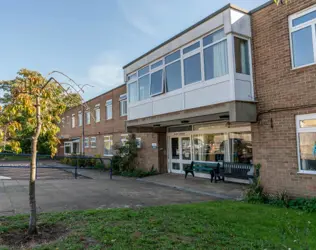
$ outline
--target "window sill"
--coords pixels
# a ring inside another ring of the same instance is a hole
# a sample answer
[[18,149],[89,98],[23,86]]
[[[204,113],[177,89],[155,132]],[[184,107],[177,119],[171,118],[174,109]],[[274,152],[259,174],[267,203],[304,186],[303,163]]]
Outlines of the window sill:
[[122,115],[119,116],[121,117],[126,117],[128,115],[126,114]]
[[300,66],[296,67],[292,67],[291,69],[292,71],[301,69],[307,67],[311,66],[316,65],[316,62],[312,63]]
[[112,157],[113,155],[114,154],[110,155],[105,155],[105,154],[102,156]]
[[306,171],[302,170],[298,172],[297,173],[297,174],[312,175],[316,175],[316,171]]

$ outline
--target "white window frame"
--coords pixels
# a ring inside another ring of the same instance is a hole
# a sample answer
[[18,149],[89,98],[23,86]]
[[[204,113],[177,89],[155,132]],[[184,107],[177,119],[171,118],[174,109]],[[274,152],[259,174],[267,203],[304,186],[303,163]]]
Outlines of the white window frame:
[[302,170],[302,168],[300,158],[300,147],[299,134],[302,133],[316,133],[316,127],[311,127],[301,128],[300,126],[300,122],[301,120],[305,120],[316,119],[316,113],[312,114],[300,115],[296,115],[296,129],[297,147],[298,165],[299,169],[298,173],[316,175],[316,171],[304,170]]
[[[121,117],[126,116],[127,116],[127,93],[120,95],[120,115]],[[124,112],[124,105],[126,105],[126,112]]]
[[90,147],[89,138],[90,137],[85,137],[84,140],[84,148],[89,148]]
[[[164,93],[164,64],[162,65],[157,67],[152,70],[150,70],[149,84],[150,84],[149,88],[150,90],[150,97],[153,97],[161,94]],[[151,95],[151,75],[161,70],[162,70],[162,75],[161,90],[159,92],[152,94]]]
[[[128,103],[134,104],[148,101],[148,99],[140,101],[139,98],[139,86],[138,79],[146,75],[147,74],[141,75],[143,76],[138,77],[138,70],[143,68],[149,66],[150,97],[155,97],[164,93],[168,93],[176,91],[181,89],[179,89],[173,91],[167,92],[165,87],[166,81],[165,67],[181,59],[181,70],[182,88],[189,88],[193,85],[198,84],[202,82],[206,83],[214,79],[219,78],[225,76],[225,75],[206,80],[205,81],[204,58],[204,49],[214,45],[225,40],[227,41],[227,46],[229,46],[228,40],[228,36],[226,35],[222,38],[210,44],[203,46],[203,38],[204,38],[224,28],[223,24],[215,29],[199,38],[194,40],[187,44],[176,49],[165,55],[161,57],[149,64],[147,64],[140,68],[135,71],[128,74],[126,78]],[[201,80],[185,85],[184,80],[184,60],[199,53],[200,53],[201,67]],[[163,69],[162,86],[161,92],[151,95],[151,74],[157,71]],[[134,84],[132,83],[136,83],[137,90],[137,94],[136,101],[130,103],[129,92],[130,94],[129,88],[130,84]],[[169,56],[180,49],[180,58],[166,64],[165,61],[165,57]],[[197,48],[185,54],[184,55],[182,50],[198,42],[200,42],[200,47]],[[160,61],[162,61],[162,65],[159,66],[151,70],[151,66]],[[248,40],[250,57],[250,64],[251,62],[251,48],[249,44],[250,40]],[[230,75],[229,66],[227,75]],[[230,60],[229,54],[227,60]],[[250,75],[253,73],[250,69]]]
[[78,114],[78,126],[81,127],[82,125],[83,119],[82,115],[82,111],[79,111]]
[[[104,156],[113,156],[113,136],[111,135],[105,135],[104,137],[103,148],[104,146],[103,151]],[[104,149],[105,149],[104,144],[106,141],[111,143],[111,154],[105,154]]]
[[[91,114],[90,110],[86,110],[85,115],[85,124],[89,125],[90,123],[91,125]],[[89,118],[88,120],[87,117],[89,117]],[[89,112],[89,116],[88,115]]]
[[75,128],[76,124],[75,119],[76,121],[75,114],[72,114],[71,121],[71,127],[74,128]]
[[[150,94],[151,80],[151,76],[150,71],[151,73],[150,67],[151,69],[150,65],[146,65],[148,66],[143,67],[137,71],[137,75],[139,75],[139,71],[145,68],[146,67],[148,67],[148,72],[138,77],[137,82],[137,91],[138,101],[143,101],[148,99],[152,96]],[[141,100],[140,99],[140,87],[139,80],[146,76],[148,75],[149,83],[148,81],[149,85],[149,97],[145,99]]]
[[90,137],[90,148],[96,148],[97,146],[97,138],[95,137]]
[[[180,57],[178,59],[174,59],[176,60],[170,62],[163,65],[164,69],[164,71],[166,71],[166,67],[175,63],[179,61],[180,61],[181,80],[181,88],[178,88],[180,89],[184,87],[184,76],[183,65],[183,61],[181,55],[181,49],[179,49],[180,53]],[[164,82],[165,80],[164,86],[165,84],[165,89],[166,93],[169,93],[177,90],[179,89],[174,90],[170,91],[167,92],[167,84],[166,86],[167,82],[166,80],[167,76],[165,72]],[[170,53],[164,57],[164,58],[178,51],[179,50],[177,50]]]
[[[110,99],[106,101],[106,119],[109,120],[113,119],[113,104],[112,99]],[[109,113],[111,113],[111,116],[109,116]],[[111,111],[112,112],[109,112],[109,108]]]
[[[289,28],[290,48],[292,69],[296,69],[316,64],[316,27],[315,29],[316,23],[316,18],[312,20],[306,22],[293,27],[292,23],[294,19],[298,18],[316,10],[316,5],[313,6],[299,12],[289,16]],[[312,36],[313,50],[314,58],[314,62],[312,63],[307,64],[295,67],[294,64],[293,44],[292,39],[292,33],[305,28],[309,26],[311,26]]]
[[[71,141],[68,141],[64,142],[64,155],[71,155],[73,150],[72,147],[72,142]],[[70,149],[70,153],[66,153],[66,144],[69,145]]]
[[100,112],[100,104],[96,104],[98,105],[95,105],[95,119],[96,123],[100,122],[100,118],[101,120],[100,115],[101,115]]
[[61,120],[62,126],[63,128],[65,125],[65,120],[64,116]]

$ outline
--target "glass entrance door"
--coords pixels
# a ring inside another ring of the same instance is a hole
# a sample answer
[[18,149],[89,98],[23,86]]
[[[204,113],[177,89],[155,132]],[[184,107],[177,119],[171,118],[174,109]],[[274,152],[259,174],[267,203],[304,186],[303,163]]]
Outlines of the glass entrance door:
[[183,136],[179,137],[171,137],[170,140],[171,149],[170,156],[170,169],[172,173],[184,173],[184,169],[191,164],[192,155],[191,144],[191,137],[189,136]]

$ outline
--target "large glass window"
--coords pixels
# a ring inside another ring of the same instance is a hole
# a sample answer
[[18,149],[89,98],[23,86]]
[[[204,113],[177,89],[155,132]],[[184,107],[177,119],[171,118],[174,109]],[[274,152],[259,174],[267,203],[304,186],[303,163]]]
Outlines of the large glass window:
[[205,76],[205,80],[207,80],[222,76],[228,74],[228,63],[227,46],[227,42],[228,41],[224,40],[223,41],[210,46],[204,49],[204,62]]
[[151,74],[151,85],[150,92],[152,96],[155,95],[159,94],[163,92],[163,70],[159,70]]
[[292,63],[294,68],[315,63],[316,53],[315,32],[316,34],[316,7],[314,7],[300,14],[295,14],[290,17],[290,32],[292,55]]
[[225,38],[225,36],[224,29],[221,29],[214,32],[211,34],[203,38],[203,45],[204,47],[211,44],[215,43],[215,42],[220,40],[224,38]]
[[187,85],[196,82],[201,81],[201,60],[200,53],[199,53],[185,59],[184,60],[184,81],[185,85]]
[[112,98],[111,100],[107,100],[106,103],[106,116],[107,120],[113,119],[112,118]]
[[200,41],[197,42],[183,49],[183,54],[185,54],[194,50],[200,47]]
[[128,85],[128,92],[129,102],[132,103],[138,101],[138,96],[137,81],[129,84]]
[[312,28],[313,27],[309,26],[307,27],[302,29],[294,32],[292,34],[292,44],[293,62],[295,67],[298,67],[304,65],[310,64],[314,62],[313,44],[312,33]]
[[126,94],[122,94],[124,95],[120,95],[120,100],[119,98],[120,104],[120,116],[126,116],[127,114],[127,98]]
[[316,173],[316,127],[315,122],[316,118],[316,114],[310,114],[308,115],[300,115],[296,116],[296,122],[298,147],[299,167],[299,172],[312,173]]
[[90,137],[90,144],[91,148],[96,148],[97,146],[96,139],[97,141],[96,137]]
[[110,136],[104,136],[104,155],[106,156],[113,155],[113,142],[112,135],[108,135]]
[[166,74],[166,92],[169,92],[178,89],[182,87],[181,65],[181,61],[179,60],[175,62],[170,64],[171,65],[166,66],[165,70]]
[[64,145],[64,154],[66,155],[71,154],[71,143],[69,142],[65,142]]
[[100,122],[100,105],[99,104],[95,106],[95,118],[96,122]]
[[138,80],[139,88],[139,98],[140,102],[142,100],[148,99],[150,96],[150,87],[149,76],[148,74],[142,77]]
[[75,126],[75,114],[72,114],[72,118],[71,127],[74,128]]
[[78,113],[78,125],[79,127],[82,126],[82,113],[80,110]]
[[194,135],[193,138],[193,150],[194,160],[199,161],[215,161],[215,162],[224,160],[224,157],[225,149],[228,148],[228,142],[229,141],[225,140],[225,137],[223,133],[218,133],[220,134],[202,134]]
[[249,53],[249,49],[248,40],[243,39],[236,37],[234,37],[235,56],[236,72],[238,73],[250,75],[250,70]]
[[85,116],[86,114],[85,118],[86,116],[86,124],[89,125],[91,121],[90,117],[91,119],[90,115],[90,111],[86,111]]
[[252,141],[251,132],[235,132],[229,134],[230,146],[230,151],[229,149],[230,155],[230,162],[243,163],[253,164],[252,163]]
[[177,51],[165,57],[165,63],[167,64],[176,60],[180,58],[181,54],[180,56],[180,50]]

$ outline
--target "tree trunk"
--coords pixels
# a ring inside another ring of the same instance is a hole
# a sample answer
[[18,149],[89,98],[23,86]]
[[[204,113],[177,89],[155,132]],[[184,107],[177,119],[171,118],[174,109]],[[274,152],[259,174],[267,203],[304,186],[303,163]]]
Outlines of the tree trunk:
[[30,172],[29,187],[29,195],[30,215],[28,233],[30,235],[37,234],[37,218],[36,205],[35,188],[37,157],[37,148],[38,138],[40,134],[42,125],[41,118],[41,117],[40,97],[36,96],[36,115],[37,125],[35,133],[33,137],[32,138],[32,155]]

